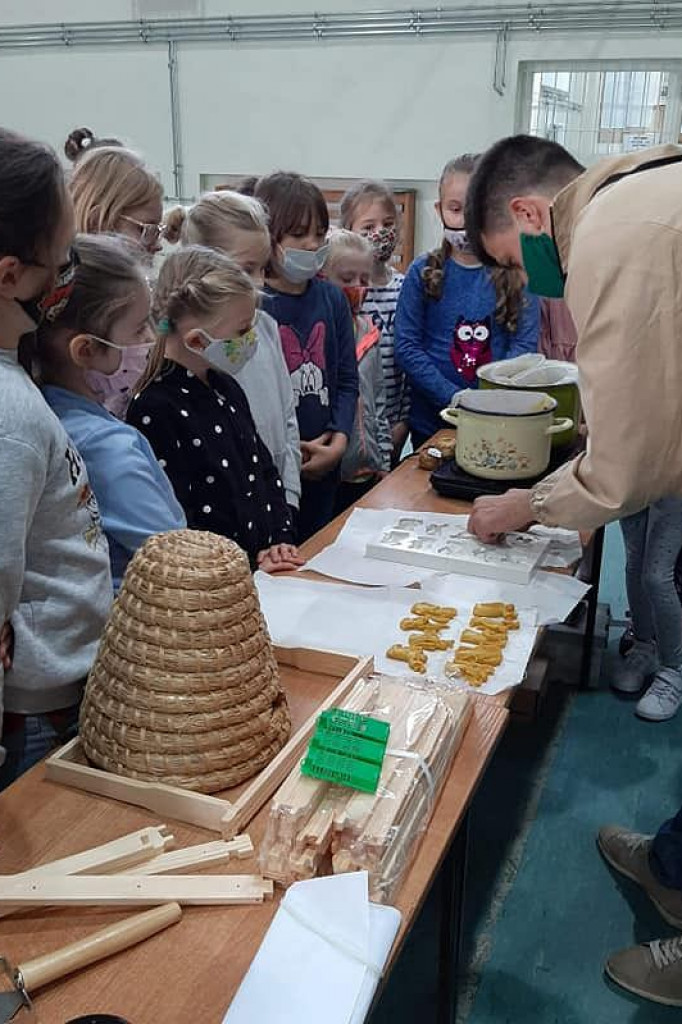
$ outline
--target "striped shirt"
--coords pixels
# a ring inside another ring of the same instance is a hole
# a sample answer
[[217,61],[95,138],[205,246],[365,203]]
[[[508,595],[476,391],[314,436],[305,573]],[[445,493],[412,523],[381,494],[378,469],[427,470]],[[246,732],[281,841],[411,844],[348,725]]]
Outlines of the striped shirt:
[[394,353],[394,323],[397,304],[404,278],[402,273],[393,270],[391,279],[387,284],[369,287],[362,308],[362,312],[370,315],[374,324],[381,329],[381,357],[386,390],[386,409],[389,422],[392,428],[398,423],[407,421],[409,413],[409,391],[406,377],[396,364]]

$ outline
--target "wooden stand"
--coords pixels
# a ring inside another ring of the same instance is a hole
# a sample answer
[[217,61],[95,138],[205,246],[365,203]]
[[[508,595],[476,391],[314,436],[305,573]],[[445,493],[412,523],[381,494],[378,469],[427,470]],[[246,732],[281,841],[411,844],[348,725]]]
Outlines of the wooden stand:
[[[139,781],[110,773],[89,764],[84,756],[80,741],[77,737],[46,760],[45,773],[49,780],[144,808],[165,818],[172,818],[219,833],[226,839],[231,839],[244,829],[281,784],[302,755],[315,727],[316,720],[322,710],[341,704],[358,679],[369,676],[373,670],[373,660],[331,652],[304,649],[275,647],[275,652],[280,668],[292,670],[303,673],[312,673],[339,680],[330,692],[321,689],[319,705],[294,730],[288,742],[270,764],[240,790],[226,792],[234,794],[233,798],[206,795],[170,786]],[[285,684],[288,698],[290,688]]]

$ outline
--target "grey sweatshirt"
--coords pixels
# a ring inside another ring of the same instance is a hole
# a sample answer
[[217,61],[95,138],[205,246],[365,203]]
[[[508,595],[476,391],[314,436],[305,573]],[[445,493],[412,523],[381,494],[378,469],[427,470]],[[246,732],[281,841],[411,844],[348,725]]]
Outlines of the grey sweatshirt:
[[235,377],[245,393],[260,437],[270,452],[283,484],[287,503],[295,508],[299,507],[301,491],[300,470],[301,464],[300,439],[290,375],[283,354],[277,322],[261,309],[258,314],[256,327],[258,344],[255,354]]
[[0,350],[0,624],[10,619],[15,632],[14,663],[5,674],[0,666],[0,684],[4,684],[5,710],[32,715],[75,705],[81,697],[82,681],[90,669],[113,598],[107,543],[103,534],[97,504],[89,485],[84,463],[58,420],[17,360],[17,352]]

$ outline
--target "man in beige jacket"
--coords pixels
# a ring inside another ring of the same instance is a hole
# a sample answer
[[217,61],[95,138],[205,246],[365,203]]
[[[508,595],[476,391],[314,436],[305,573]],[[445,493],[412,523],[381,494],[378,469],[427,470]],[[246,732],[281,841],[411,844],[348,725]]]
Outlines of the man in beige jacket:
[[475,504],[469,527],[484,541],[537,521],[587,531],[641,510],[660,498],[682,492],[682,148],[665,146],[606,160],[586,171],[561,146],[543,139],[517,135],[497,143],[482,157],[469,185],[465,223],[472,247],[484,262],[525,269],[530,290],[551,297],[564,296],[578,331],[577,358],[582,396],[589,437],[587,451],[529,490],[511,490],[501,497],[480,498]]
[[[488,543],[507,531],[524,528],[534,521],[587,531],[640,511],[663,498],[682,495],[682,148],[666,146],[603,161],[586,172],[562,147],[543,139],[519,136],[497,142],[482,158],[469,184],[465,224],[472,247],[484,262],[525,269],[529,290],[553,298],[564,297],[578,330],[577,359],[588,434],[588,450],[529,490],[510,490],[504,495],[476,500],[469,529]],[[601,829],[597,842],[604,857],[613,868],[641,885],[667,922],[682,929],[682,808],[653,838],[612,826]],[[682,1006],[682,940],[681,936],[635,947],[610,956],[605,969],[612,979],[634,993],[666,1005]]]

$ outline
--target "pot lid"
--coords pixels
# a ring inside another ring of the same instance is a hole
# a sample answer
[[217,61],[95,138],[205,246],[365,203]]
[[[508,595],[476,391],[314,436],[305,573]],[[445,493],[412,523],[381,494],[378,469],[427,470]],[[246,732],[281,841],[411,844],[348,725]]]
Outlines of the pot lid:
[[541,392],[491,390],[487,391],[469,390],[463,390],[454,397],[452,405],[471,412],[490,415],[522,416],[539,415],[554,411],[557,406],[556,400],[548,394]]

